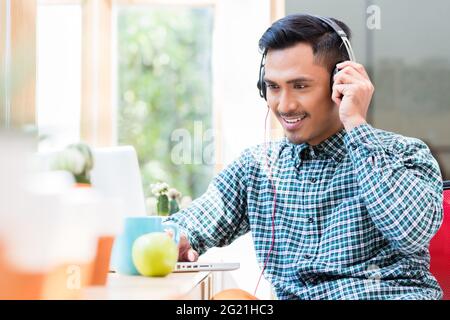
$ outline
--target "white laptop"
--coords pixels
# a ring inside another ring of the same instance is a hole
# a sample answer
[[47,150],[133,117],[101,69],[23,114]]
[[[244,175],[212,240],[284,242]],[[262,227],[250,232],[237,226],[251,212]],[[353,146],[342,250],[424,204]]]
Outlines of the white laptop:
[[215,262],[177,262],[174,272],[178,273],[181,272],[185,272],[206,271],[228,271],[235,270],[240,268],[240,263]]
[[[146,216],[145,201],[140,172],[136,151],[133,146],[117,146],[113,147],[97,148],[93,150],[94,162],[94,166],[91,175],[92,185],[99,191],[110,197],[121,199],[128,210],[123,214],[123,219],[127,216]],[[214,262],[181,262],[176,265],[174,272],[213,271],[219,271],[234,270],[240,267],[240,263]],[[112,264],[112,269],[115,269]]]

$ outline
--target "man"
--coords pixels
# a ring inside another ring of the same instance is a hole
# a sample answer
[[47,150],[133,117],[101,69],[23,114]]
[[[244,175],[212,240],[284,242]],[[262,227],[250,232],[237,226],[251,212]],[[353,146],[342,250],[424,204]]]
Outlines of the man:
[[[264,33],[259,43],[261,51],[266,52],[264,79],[268,107],[284,128],[285,140],[250,148],[213,179],[206,193],[192,203],[190,207],[170,217],[185,233],[180,242],[180,261],[194,261],[209,248],[227,245],[241,235],[251,231],[258,260],[279,299],[441,299],[441,289],[429,270],[429,242],[442,223],[442,179],[438,164],[423,141],[374,128],[366,122],[366,116],[374,89],[363,65],[350,61],[338,34],[316,17],[305,15],[290,15],[276,22]],[[337,63],[338,71],[330,88],[330,78]],[[344,23],[333,19],[349,35],[349,29]]]

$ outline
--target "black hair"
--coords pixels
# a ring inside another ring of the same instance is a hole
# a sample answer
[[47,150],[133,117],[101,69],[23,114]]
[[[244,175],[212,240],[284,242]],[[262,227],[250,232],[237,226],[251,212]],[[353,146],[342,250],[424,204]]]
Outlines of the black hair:
[[[264,55],[269,49],[285,49],[293,46],[301,42],[310,44],[312,48],[316,63],[324,65],[331,73],[337,63],[345,60],[349,60],[348,54],[339,35],[328,25],[316,17],[306,14],[292,14],[278,20],[271,25],[264,33],[259,41],[259,48]],[[345,23],[333,18],[329,18],[339,25],[346,34],[350,41],[351,31]]]

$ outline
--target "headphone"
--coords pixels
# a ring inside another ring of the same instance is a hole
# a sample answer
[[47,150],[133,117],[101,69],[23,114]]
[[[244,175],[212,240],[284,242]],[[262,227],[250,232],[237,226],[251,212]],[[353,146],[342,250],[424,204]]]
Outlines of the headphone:
[[[277,195],[275,186],[272,175],[272,169],[267,160],[267,150],[266,141],[264,143],[264,151],[266,163],[267,173],[271,188],[272,187],[274,196],[272,209],[272,214],[271,218],[272,222],[272,229],[271,244],[263,265],[257,284],[254,291],[255,297],[262,276],[264,272],[271,253],[274,247],[275,239],[275,223],[276,203]],[[325,27],[328,26],[332,28],[340,37],[346,49],[348,56],[351,61],[355,61],[355,56],[353,50],[346,34],[339,25],[330,18],[311,15],[307,15],[319,19]],[[262,55],[259,72],[259,77],[257,85],[260,96],[267,101],[267,95],[266,97],[267,90],[264,78],[265,61],[267,53],[267,48]],[[331,74],[330,85],[333,86],[334,81],[334,77],[339,71],[337,67],[335,66]],[[267,120],[269,112],[269,108],[268,108],[265,121],[264,140],[266,140],[266,135]]]
[[[338,34],[342,41],[346,49],[348,56],[351,61],[356,61],[354,53],[351,45],[347,35],[343,29],[335,22],[331,18],[318,16],[314,15],[307,15],[315,18],[320,20],[324,26],[330,27]],[[265,61],[268,49],[263,52],[262,56],[259,71],[259,76],[257,86],[260,96],[266,100],[267,100],[267,88],[264,80],[265,68]],[[330,85],[333,86],[334,81],[334,77],[339,71],[336,66],[335,66],[331,74]]]

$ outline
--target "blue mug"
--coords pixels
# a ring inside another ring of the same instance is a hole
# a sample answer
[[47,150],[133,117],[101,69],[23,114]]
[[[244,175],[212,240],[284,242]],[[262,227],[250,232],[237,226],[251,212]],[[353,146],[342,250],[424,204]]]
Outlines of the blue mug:
[[164,223],[165,218],[158,216],[141,216],[137,217],[129,217],[125,218],[123,233],[117,237],[113,248],[111,262],[112,260],[112,269],[120,274],[133,275],[140,275],[135,266],[132,259],[132,249],[134,241],[142,235],[154,232],[163,232],[167,229],[171,229],[173,233],[173,237],[176,243],[179,244],[179,231],[177,225],[170,223]]

